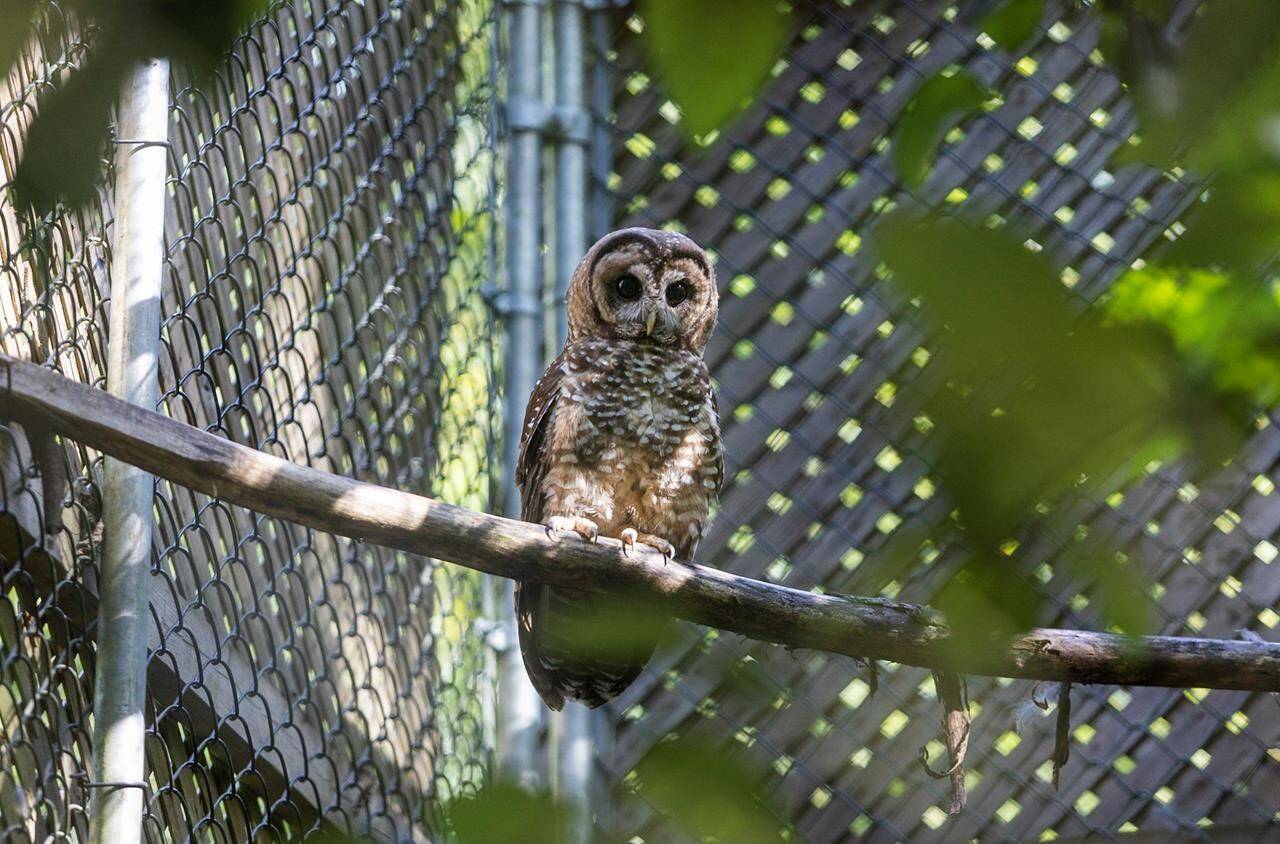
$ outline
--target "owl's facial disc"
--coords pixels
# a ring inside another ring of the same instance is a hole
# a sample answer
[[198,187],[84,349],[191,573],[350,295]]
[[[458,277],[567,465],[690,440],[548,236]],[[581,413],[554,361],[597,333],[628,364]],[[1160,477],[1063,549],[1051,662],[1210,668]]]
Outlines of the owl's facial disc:
[[700,293],[699,280],[705,278],[697,261],[683,256],[655,256],[642,250],[637,254],[619,251],[624,260],[603,262],[603,290],[605,302],[602,312],[612,317],[612,329],[615,336],[630,339],[644,338],[661,345],[675,345],[683,342],[688,328],[700,315],[705,304]]
[[715,321],[718,303],[714,274],[706,254],[684,235],[646,229],[624,229],[605,236],[587,253],[571,280],[568,294],[569,318],[569,339],[592,335],[685,347],[701,353]]

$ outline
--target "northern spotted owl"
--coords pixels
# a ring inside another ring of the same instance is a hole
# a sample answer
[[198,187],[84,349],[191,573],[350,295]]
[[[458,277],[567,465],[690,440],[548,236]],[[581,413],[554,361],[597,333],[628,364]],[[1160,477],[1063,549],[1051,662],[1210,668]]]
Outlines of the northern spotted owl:
[[[685,235],[632,227],[606,235],[591,248],[575,269],[567,290],[567,343],[537,384],[527,405],[515,478],[522,498],[522,519],[546,525],[550,534],[573,530],[591,540],[602,534],[622,540],[624,553],[638,542],[655,547],[666,557],[692,560],[723,474],[716,403],[703,353],[717,317],[718,296],[713,269],[706,253]],[[568,588],[518,583],[516,605],[520,647],[530,679],[548,706],[559,711],[568,697],[594,708],[617,696],[637,678],[651,655],[665,620],[657,620],[621,596],[604,597]]]

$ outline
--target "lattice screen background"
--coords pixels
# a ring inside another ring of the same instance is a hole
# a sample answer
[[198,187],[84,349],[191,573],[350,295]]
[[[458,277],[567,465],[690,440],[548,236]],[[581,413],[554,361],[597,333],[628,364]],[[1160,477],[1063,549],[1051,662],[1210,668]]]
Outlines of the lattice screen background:
[[[237,46],[214,80],[196,90],[174,79],[160,409],[175,418],[294,461],[483,509],[488,505],[493,424],[493,331],[479,288],[491,275],[495,189],[494,7],[486,0],[444,4],[390,0],[280,0]],[[162,482],[156,489],[146,832],[150,840],[291,840],[330,824],[397,840],[426,839],[439,801],[478,785],[484,777],[491,689],[481,637],[472,628],[482,606],[478,575],[269,519]],[[53,451],[71,478],[71,496],[45,520],[32,446],[42,448],[39,433],[11,424],[0,428],[0,840],[80,840],[85,837],[96,586],[101,458],[75,445]],[[112,197],[104,191],[100,208],[33,221],[17,220],[7,194],[25,131],[45,94],[61,85],[94,40],[52,3],[43,6],[39,36],[0,89],[0,349],[102,386],[107,327]]]
[[[950,206],[1018,229],[1059,263],[1063,285],[1089,302],[1148,247],[1175,235],[1196,194],[1173,174],[1107,166],[1107,158],[1135,129],[1131,106],[1097,51],[1098,25],[1085,8],[1052,2],[1035,40],[1010,56],[969,25],[964,3],[814,1],[794,3],[798,28],[759,100],[729,131],[690,142],[646,62],[639,38],[645,22],[628,9],[616,14],[611,43],[595,60],[612,75],[614,115],[595,115],[613,136],[612,172],[598,185],[612,202],[612,223],[679,227],[717,255],[722,287],[721,323],[707,355],[718,386],[729,467],[719,515],[700,555],[704,562],[788,585],[927,601],[964,555],[946,532],[948,509],[928,460],[928,423],[921,401],[937,384],[923,323],[868,254],[876,218],[898,203]],[[1031,695],[1030,683],[971,680],[976,718],[969,754],[969,805],[957,820],[946,819],[947,783],[925,777],[916,756],[925,745],[934,761],[946,755],[937,733],[940,712],[927,671],[883,665],[872,696],[867,667],[852,660],[757,646],[731,636],[686,627],[683,644],[664,652],[616,710],[619,733],[611,767],[621,801],[620,832],[654,843],[678,838],[646,802],[633,768],[655,743],[673,735],[721,743],[759,777],[793,840],[949,841],[1114,838],[1136,831],[1163,842],[1175,833],[1206,840],[1252,841],[1273,838],[1280,820],[1280,703],[1269,694],[1075,687],[1072,756],[1057,792],[1050,785],[1053,718],[1037,718],[1021,733],[1014,731],[1014,709]],[[1267,416],[1243,455],[1208,483],[1191,485],[1177,467],[1151,467],[1144,480],[1101,500],[1085,497],[1063,502],[1045,530],[1022,536],[1008,564],[1053,599],[1045,624],[1095,628],[1090,587],[1059,562],[1065,550],[1130,554],[1157,584],[1149,595],[1161,632],[1231,637],[1241,627],[1276,640],[1280,573],[1273,564],[1280,521],[1280,434]],[[968,119],[948,135],[935,172],[916,196],[904,191],[888,153],[894,123],[924,79],[950,65],[962,66],[1001,95],[998,108]],[[1169,26],[1183,27],[1195,4],[1182,3]],[[905,554],[917,561],[905,570],[888,562]]]

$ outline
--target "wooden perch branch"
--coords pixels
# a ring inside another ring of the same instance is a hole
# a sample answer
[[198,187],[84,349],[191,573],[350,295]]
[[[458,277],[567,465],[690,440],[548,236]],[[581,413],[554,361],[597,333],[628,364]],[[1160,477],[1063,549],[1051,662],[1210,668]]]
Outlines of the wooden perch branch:
[[553,541],[542,527],[473,511],[288,462],[115,399],[105,392],[67,379],[46,368],[0,356],[0,413],[56,432],[184,486],[259,512],[321,530],[447,561],[495,575],[583,588],[626,590],[659,602],[676,616],[766,642],[963,673],[1085,683],[1280,691],[1280,643],[1155,636],[1133,639],[1105,633],[1036,628],[1008,643],[960,652],[949,646],[949,632],[939,614],[924,607],[886,600],[825,595],[774,585],[694,564],[664,562],[659,554],[642,549],[624,558],[617,542]]

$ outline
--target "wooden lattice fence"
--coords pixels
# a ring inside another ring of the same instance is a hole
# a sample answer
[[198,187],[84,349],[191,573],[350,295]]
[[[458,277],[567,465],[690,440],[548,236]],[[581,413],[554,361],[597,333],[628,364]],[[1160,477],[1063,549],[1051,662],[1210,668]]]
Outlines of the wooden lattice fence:
[[[640,36],[645,22],[629,8],[616,14],[611,43],[594,57],[613,82],[613,114],[596,113],[613,144],[612,172],[595,180],[612,224],[676,225],[716,254],[722,286],[721,322],[708,353],[722,404],[729,482],[700,559],[736,572],[798,586],[927,602],[964,557],[947,532],[948,506],[929,461],[929,420],[921,414],[922,399],[939,386],[923,324],[869,255],[876,218],[898,204],[950,207],[1026,233],[1029,248],[1045,250],[1060,267],[1062,284],[1087,304],[1160,238],[1174,238],[1197,193],[1180,175],[1107,163],[1136,127],[1131,104],[1097,49],[1099,21],[1086,7],[1052,2],[1034,40],[1010,56],[974,27],[970,7],[942,2],[804,2],[794,3],[797,29],[756,103],[724,133],[690,141],[646,60]],[[673,735],[723,744],[760,780],[797,840],[955,841],[1105,838],[1266,840],[1280,823],[1280,705],[1269,694],[1075,687],[1071,760],[1056,791],[1050,784],[1053,718],[1034,717],[1016,731],[1015,718],[1035,692],[1028,683],[972,679],[969,686],[976,718],[969,754],[969,804],[958,819],[946,818],[947,785],[924,776],[917,752],[943,757],[933,685],[926,671],[882,665],[877,690],[866,665],[824,655],[791,654],[689,627],[679,645],[665,650],[615,710],[618,732],[610,769],[620,798],[619,832],[653,842],[676,835],[636,792],[633,770],[655,743]],[[1083,494],[1065,502],[1008,551],[1012,576],[1025,577],[1050,598],[1045,624],[1082,628],[1100,625],[1089,584],[1060,559],[1078,551],[1128,554],[1154,582],[1148,599],[1162,632],[1231,637],[1241,627],[1275,640],[1280,574],[1273,566],[1280,523],[1280,434],[1267,416],[1242,456],[1206,483],[1193,485],[1178,467],[1151,466],[1142,481],[1103,497]],[[904,190],[889,156],[894,125],[922,81],[950,64],[962,66],[1001,96],[997,107],[967,119],[948,135],[934,171],[918,194]],[[1196,4],[1182,3],[1168,25],[1183,28]]]

